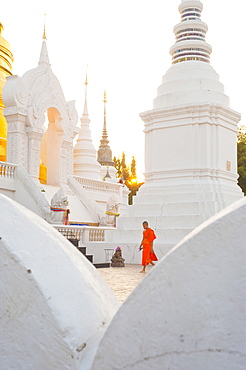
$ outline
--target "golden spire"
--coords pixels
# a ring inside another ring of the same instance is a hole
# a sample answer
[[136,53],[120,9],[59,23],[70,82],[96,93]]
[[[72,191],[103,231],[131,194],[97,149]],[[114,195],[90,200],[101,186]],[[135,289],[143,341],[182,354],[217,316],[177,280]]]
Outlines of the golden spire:
[[46,33],[46,21],[45,23],[46,17],[45,19],[46,14],[44,14],[44,27],[42,39],[43,39],[41,51],[38,65],[43,64],[47,64],[45,65],[50,66],[50,64],[48,54],[47,45],[45,41],[47,40]]
[[88,63],[86,66],[86,74],[85,85],[88,85]]
[[104,98],[103,102],[106,103],[107,103],[106,92],[106,90],[104,90]]
[[86,67],[86,71],[85,86],[85,94],[84,109],[83,116],[87,115],[88,116],[87,98],[87,93],[88,77],[88,64]]
[[102,138],[100,141],[100,143],[98,151],[98,155],[97,159],[98,161],[101,165],[110,166],[114,166],[114,163],[112,159],[112,150],[110,149],[107,131],[106,122],[106,102],[107,104],[106,90],[104,90],[104,100],[103,98],[104,106],[104,121],[103,125]]
[[44,25],[43,38],[42,36],[43,40],[47,40],[46,33],[46,21],[45,23],[46,18],[46,14],[44,14]]

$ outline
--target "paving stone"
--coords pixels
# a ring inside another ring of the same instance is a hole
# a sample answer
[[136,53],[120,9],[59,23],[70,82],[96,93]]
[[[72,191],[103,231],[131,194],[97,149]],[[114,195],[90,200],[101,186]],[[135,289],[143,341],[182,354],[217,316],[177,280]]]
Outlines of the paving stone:
[[126,264],[125,267],[113,267],[98,269],[98,271],[103,278],[109,286],[113,291],[120,302],[123,302],[148,272],[153,266],[147,266],[146,273],[140,273],[142,266],[134,264]]

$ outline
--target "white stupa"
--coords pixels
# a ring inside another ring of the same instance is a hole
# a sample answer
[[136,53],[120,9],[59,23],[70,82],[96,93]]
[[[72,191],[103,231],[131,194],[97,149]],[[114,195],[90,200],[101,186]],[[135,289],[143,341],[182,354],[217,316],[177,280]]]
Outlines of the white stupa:
[[107,130],[107,120],[106,107],[107,101],[106,90],[104,90],[104,97],[103,101],[104,105],[104,117],[102,135],[97,153],[97,161],[100,163],[101,167],[101,178],[105,181],[113,182],[117,182],[116,175],[116,171],[117,173],[112,156],[112,151],[109,145],[109,142]]
[[[229,98],[225,95],[223,86],[220,82],[218,75],[209,63],[212,47],[204,41],[208,26],[200,20],[203,6],[200,1],[183,0],[179,7],[182,21],[173,28],[177,40],[170,50],[172,58],[172,66],[163,77],[161,86],[157,89],[157,96],[154,100],[152,110],[140,114],[145,124],[145,184],[141,187],[127,218],[118,220],[118,226],[125,243],[139,243],[141,236],[141,224],[144,219],[148,220],[151,227],[155,229],[157,235],[156,246],[159,246],[159,256],[163,254],[197,226],[214,214],[243,196],[242,192],[237,183],[237,163],[236,154],[237,124],[240,119],[240,114],[229,108]],[[134,249],[130,258],[135,262]]]
[[80,120],[81,122],[81,126],[78,138],[74,150],[74,175],[92,179],[100,180],[100,173],[101,167],[96,158],[97,154],[96,150],[93,144],[91,137],[91,133],[89,125],[90,121],[88,112],[87,101],[87,90],[88,80],[86,74],[85,89],[85,94],[84,111],[82,116]]

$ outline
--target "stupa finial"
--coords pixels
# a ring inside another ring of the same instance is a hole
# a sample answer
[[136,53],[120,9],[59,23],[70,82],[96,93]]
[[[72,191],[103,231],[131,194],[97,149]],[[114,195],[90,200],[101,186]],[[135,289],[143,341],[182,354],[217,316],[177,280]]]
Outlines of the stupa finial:
[[212,51],[212,47],[205,40],[208,27],[205,23],[201,21],[201,14],[203,9],[203,5],[200,0],[182,0],[178,8],[181,15],[181,22],[174,27],[174,31],[176,38],[175,44],[171,47],[170,52],[172,56],[172,64],[189,61],[194,61],[210,63],[210,55]]
[[42,39],[45,40],[47,40],[46,31],[46,14],[44,14],[44,27]]
[[104,134],[107,139],[107,135],[106,120],[106,104],[107,102],[106,89],[104,91],[104,100],[103,98],[104,106],[104,119],[103,132],[103,136]]
[[88,85],[88,63],[86,66],[86,74],[85,85]]
[[88,116],[87,98],[87,93],[88,77],[88,64],[86,67],[86,71],[85,86],[85,96],[84,107],[83,116],[87,115]]
[[104,98],[103,102],[106,103],[107,103],[106,90],[105,88],[104,93]]
[[42,39],[43,39],[42,46],[40,54],[39,63],[37,64],[41,65],[44,64],[48,66],[50,66],[49,58],[48,53],[46,42],[47,39],[46,34],[46,27],[45,18],[46,14],[44,14],[44,29]]

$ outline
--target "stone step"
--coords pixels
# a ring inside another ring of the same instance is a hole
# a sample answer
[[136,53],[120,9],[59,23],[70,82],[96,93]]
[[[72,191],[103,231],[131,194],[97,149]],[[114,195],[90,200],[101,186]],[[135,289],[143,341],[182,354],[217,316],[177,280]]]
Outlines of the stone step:
[[92,254],[88,255],[87,256],[86,251],[87,247],[85,246],[79,247],[79,240],[75,239],[68,239],[86,258],[97,268],[106,268],[110,267],[110,262],[104,263],[95,263],[93,264],[93,256]]
[[92,263],[93,263],[93,255],[85,255],[86,258]]
[[79,240],[77,239],[68,239],[74,246],[78,248],[79,242]]
[[109,262],[107,263],[94,263],[93,265],[97,268],[109,268],[110,267],[110,263]]
[[86,255],[86,247],[77,247],[78,249],[82,254]]
[[[154,216],[148,215],[147,221],[148,221],[151,228],[158,229],[167,229],[190,228],[194,228],[203,222],[204,220],[201,215],[182,215],[174,216],[176,215],[164,216]],[[142,223],[145,219],[144,212],[142,215],[133,217],[119,218],[117,221],[117,225],[119,229],[123,229],[127,234],[127,230],[134,230],[134,226],[138,230],[142,230]]]
[[[204,201],[216,201],[220,199],[217,193],[211,192],[204,194],[205,193],[191,192],[189,193],[183,193],[159,194],[145,195],[145,204],[149,205],[154,204],[165,203],[163,204],[174,203],[188,203]],[[141,197],[137,198],[138,197],[134,198],[134,205],[138,205],[143,203]]]

